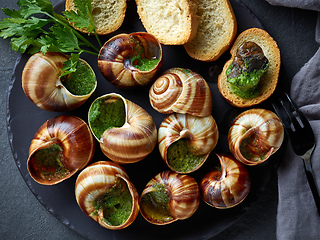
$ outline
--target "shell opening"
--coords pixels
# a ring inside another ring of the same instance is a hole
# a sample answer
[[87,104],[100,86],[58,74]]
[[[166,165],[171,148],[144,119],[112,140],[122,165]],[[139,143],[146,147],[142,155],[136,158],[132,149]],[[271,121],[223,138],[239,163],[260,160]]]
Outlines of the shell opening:
[[135,35],[131,35],[129,39],[133,47],[134,51],[132,51],[129,57],[131,65],[135,68],[139,69],[141,71],[149,71],[153,69],[157,66],[160,61],[161,57],[161,53],[160,48],[158,42],[151,38],[149,40],[147,37],[141,36],[137,34]]
[[90,108],[89,113],[89,121],[90,127],[94,135],[97,139],[101,139],[104,132],[108,129],[119,127],[121,127],[125,124],[126,120],[126,107],[124,102],[122,98],[114,95],[110,95],[108,96],[96,99]]
[[35,179],[49,181],[54,181],[59,180],[64,178],[71,173],[70,171],[64,164],[63,148],[59,144],[55,143],[43,148],[38,149],[32,154],[28,163],[28,166],[30,173]]
[[82,61],[78,61],[75,72],[65,75],[60,78],[61,82],[63,85],[71,94],[76,95],[82,96],[87,95],[93,92],[96,86],[97,82],[96,77],[93,70],[91,68],[86,62]]
[[141,197],[140,204],[141,211],[147,220],[151,221],[153,223],[158,222],[162,224],[166,222],[168,223],[174,220],[174,218],[171,214],[168,207],[169,206],[170,198],[167,194],[164,186],[160,184],[154,184],[151,191],[148,192]]
[[99,218],[100,223],[104,225],[117,226],[123,225],[129,218],[132,212],[133,200],[129,189],[125,181],[118,177],[116,183],[105,193],[98,197],[94,200],[93,204],[96,210],[92,213],[95,215],[98,215],[100,219]]
[[181,138],[175,142],[170,145],[167,150],[167,161],[171,169],[178,172],[183,173],[191,172],[192,171],[198,168],[198,166],[202,164],[205,160],[207,156],[196,155],[197,151],[191,144],[190,140],[186,138]]
[[246,159],[250,161],[259,162],[264,160],[269,157],[272,153],[274,149],[273,147],[269,146],[267,142],[265,141],[264,140],[264,135],[260,132],[258,128],[251,128],[240,138],[237,144],[239,144],[239,148],[238,148],[241,155]]

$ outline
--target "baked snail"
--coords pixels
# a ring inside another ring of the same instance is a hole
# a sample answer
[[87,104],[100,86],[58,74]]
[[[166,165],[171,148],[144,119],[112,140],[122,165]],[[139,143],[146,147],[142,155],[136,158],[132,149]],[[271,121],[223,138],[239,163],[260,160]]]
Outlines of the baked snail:
[[88,115],[89,126],[93,134],[100,144],[101,149],[104,154],[113,161],[122,164],[133,163],[141,160],[151,153],[157,142],[157,129],[154,121],[150,114],[136,104],[124,98],[118,94],[112,93],[101,96],[94,100],[90,107]]
[[135,32],[137,33],[125,34],[119,34],[109,39],[103,46],[100,51],[98,58],[98,66],[103,76],[111,83],[120,88],[130,88],[140,86],[144,86],[148,84],[153,80],[156,73],[158,72],[162,65],[162,48],[158,40],[152,35],[145,32]]
[[159,150],[162,158],[171,170],[181,173],[190,173],[200,168],[206,160],[211,151],[214,149],[218,141],[219,134],[217,125],[212,115],[205,117],[198,117],[187,114],[180,114],[174,113],[167,116],[160,125],[158,133]]
[[212,110],[212,98],[210,89],[204,78],[199,74],[191,70],[183,68],[171,68],[162,74],[152,85],[149,92],[149,98],[151,106],[160,113],[167,114],[173,113],[173,112],[185,114],[187,113],[193,115],[203,117],[210,115]]
[[128,175],[122,167],[115,163],[108,161],[99,161],[88,166],[78,175],[75,186],[75,195],[78,205],[85,214],[97,222],[103,227],[114,230],[122,229],[130,225],[136,218],[139,212],[139,196],[135,187],[129,179]]
[[199,206],[200,200],[200,194],[199,187],[195,179],[188,175],[179,174],[168,170],[158,174],[148,182],[140,197],[140,211],[143,217],[149,222],[156,225],[163,225],[171,223],[175,221],[189,218],[195,213]]
[[48,52],[44,55],[40,52],[31,56],[28,60],[22,72],[22,87],[25,94],[36,106],[42,109],[52,111],[70,111],[82,105],[92,94],[95,91],[97,84],[95,73],[87,62],[81,59],[78,63],[76,72],[60,77],[64,64],[68,59],[69,57],[63,53],[53,52]]
[[281,122],[277,115],[268,110],[262,109],[252,109],[245,111],[236,117],[231,126],[228,133],[228,139],[229,149],[236,159],[247,165],[256,165],[265,162],[274,153],[279,149],[283,141],[284,135],[284,130]]
[[200,187],[202,199],[209,205],[216,208],[223,209],[231,208],[241,203],[247,196],[249,194],[251,185],[249,173],[245,165],[236,160],[233,156],[229,155],[220,155],[216,154],[219,159],[221,169],[217,169],[209,172],[203,177],[200,183]]
[[79,170],[85,167],[91,160],[94,154],[95,146],[94,139],[87,124],[79,118],[74,116],[58,116],[48,120],[39,128],[31,142],[29,150],[29,156],[27,162],[27,167],[31,177],[37,182],[44,185],[51,185],[56,184],[72,176]]

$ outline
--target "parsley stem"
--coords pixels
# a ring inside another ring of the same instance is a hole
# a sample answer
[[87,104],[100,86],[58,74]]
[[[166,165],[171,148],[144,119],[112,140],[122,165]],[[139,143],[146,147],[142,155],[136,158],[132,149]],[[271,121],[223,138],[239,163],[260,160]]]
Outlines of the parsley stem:
[[87,53],[98,56],[100,54],[98,53],[87,50],[83,50],[81,51]]
[[57,22],[62,25],[66,27],[71,29],[79,39],[85,43],[86,45],[90,47],[98,53],[99,53],[99,49],[96,47],[89,41],[74,29],[74,28],[67,24],[61,21],[55,17],[48,13],[47,12],[43,12],[43,13]]

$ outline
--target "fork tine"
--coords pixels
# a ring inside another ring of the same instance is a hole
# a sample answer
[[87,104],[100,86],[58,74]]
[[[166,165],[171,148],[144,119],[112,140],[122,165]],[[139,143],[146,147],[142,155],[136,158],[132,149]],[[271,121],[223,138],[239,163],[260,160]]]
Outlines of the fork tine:
[[287,119],[284,115],[283,117],[283,114],[278,107],[276,103],[272,103],[272,105],[276,113],[279,117],[282,123],[286,130],[289,129],[290,129],[290,125],[287,120],[286,122],[286,118]]
[[310,123],[309,122],[305,116],[301,111],[296,104],[290,97],[286,92],[285,95],[288,100],[296,112],[298,114],[301,121],[304,126],[305,127],[310,126]]
[[[302,127],[298,121],[296,117],[293,113],[289,106],[288,107],[285,103],[285,100],[281,99],[280,102],[282,106],[287,114],[290,120],[293,125],[295,130],[299,128],[300,127]],[[293,102],[285,92],[285,96],[286,98],[289,102],[292,107],[297,111],[299,109],[294,106],[296,105],[293,105]],[[300,113],[299,116],[301,113],[300,111]]]

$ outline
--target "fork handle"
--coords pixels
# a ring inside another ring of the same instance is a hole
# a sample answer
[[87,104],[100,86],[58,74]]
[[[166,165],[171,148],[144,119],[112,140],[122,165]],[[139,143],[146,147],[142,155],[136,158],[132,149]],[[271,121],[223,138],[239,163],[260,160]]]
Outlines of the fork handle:
[[311,189],[316,206],[319,214],[320,216],[320,196],[318,190],[317,185],[314,178],[313,172],[311,166],[310,160],[304,160],[304,165],[307,178],[309,184]]

